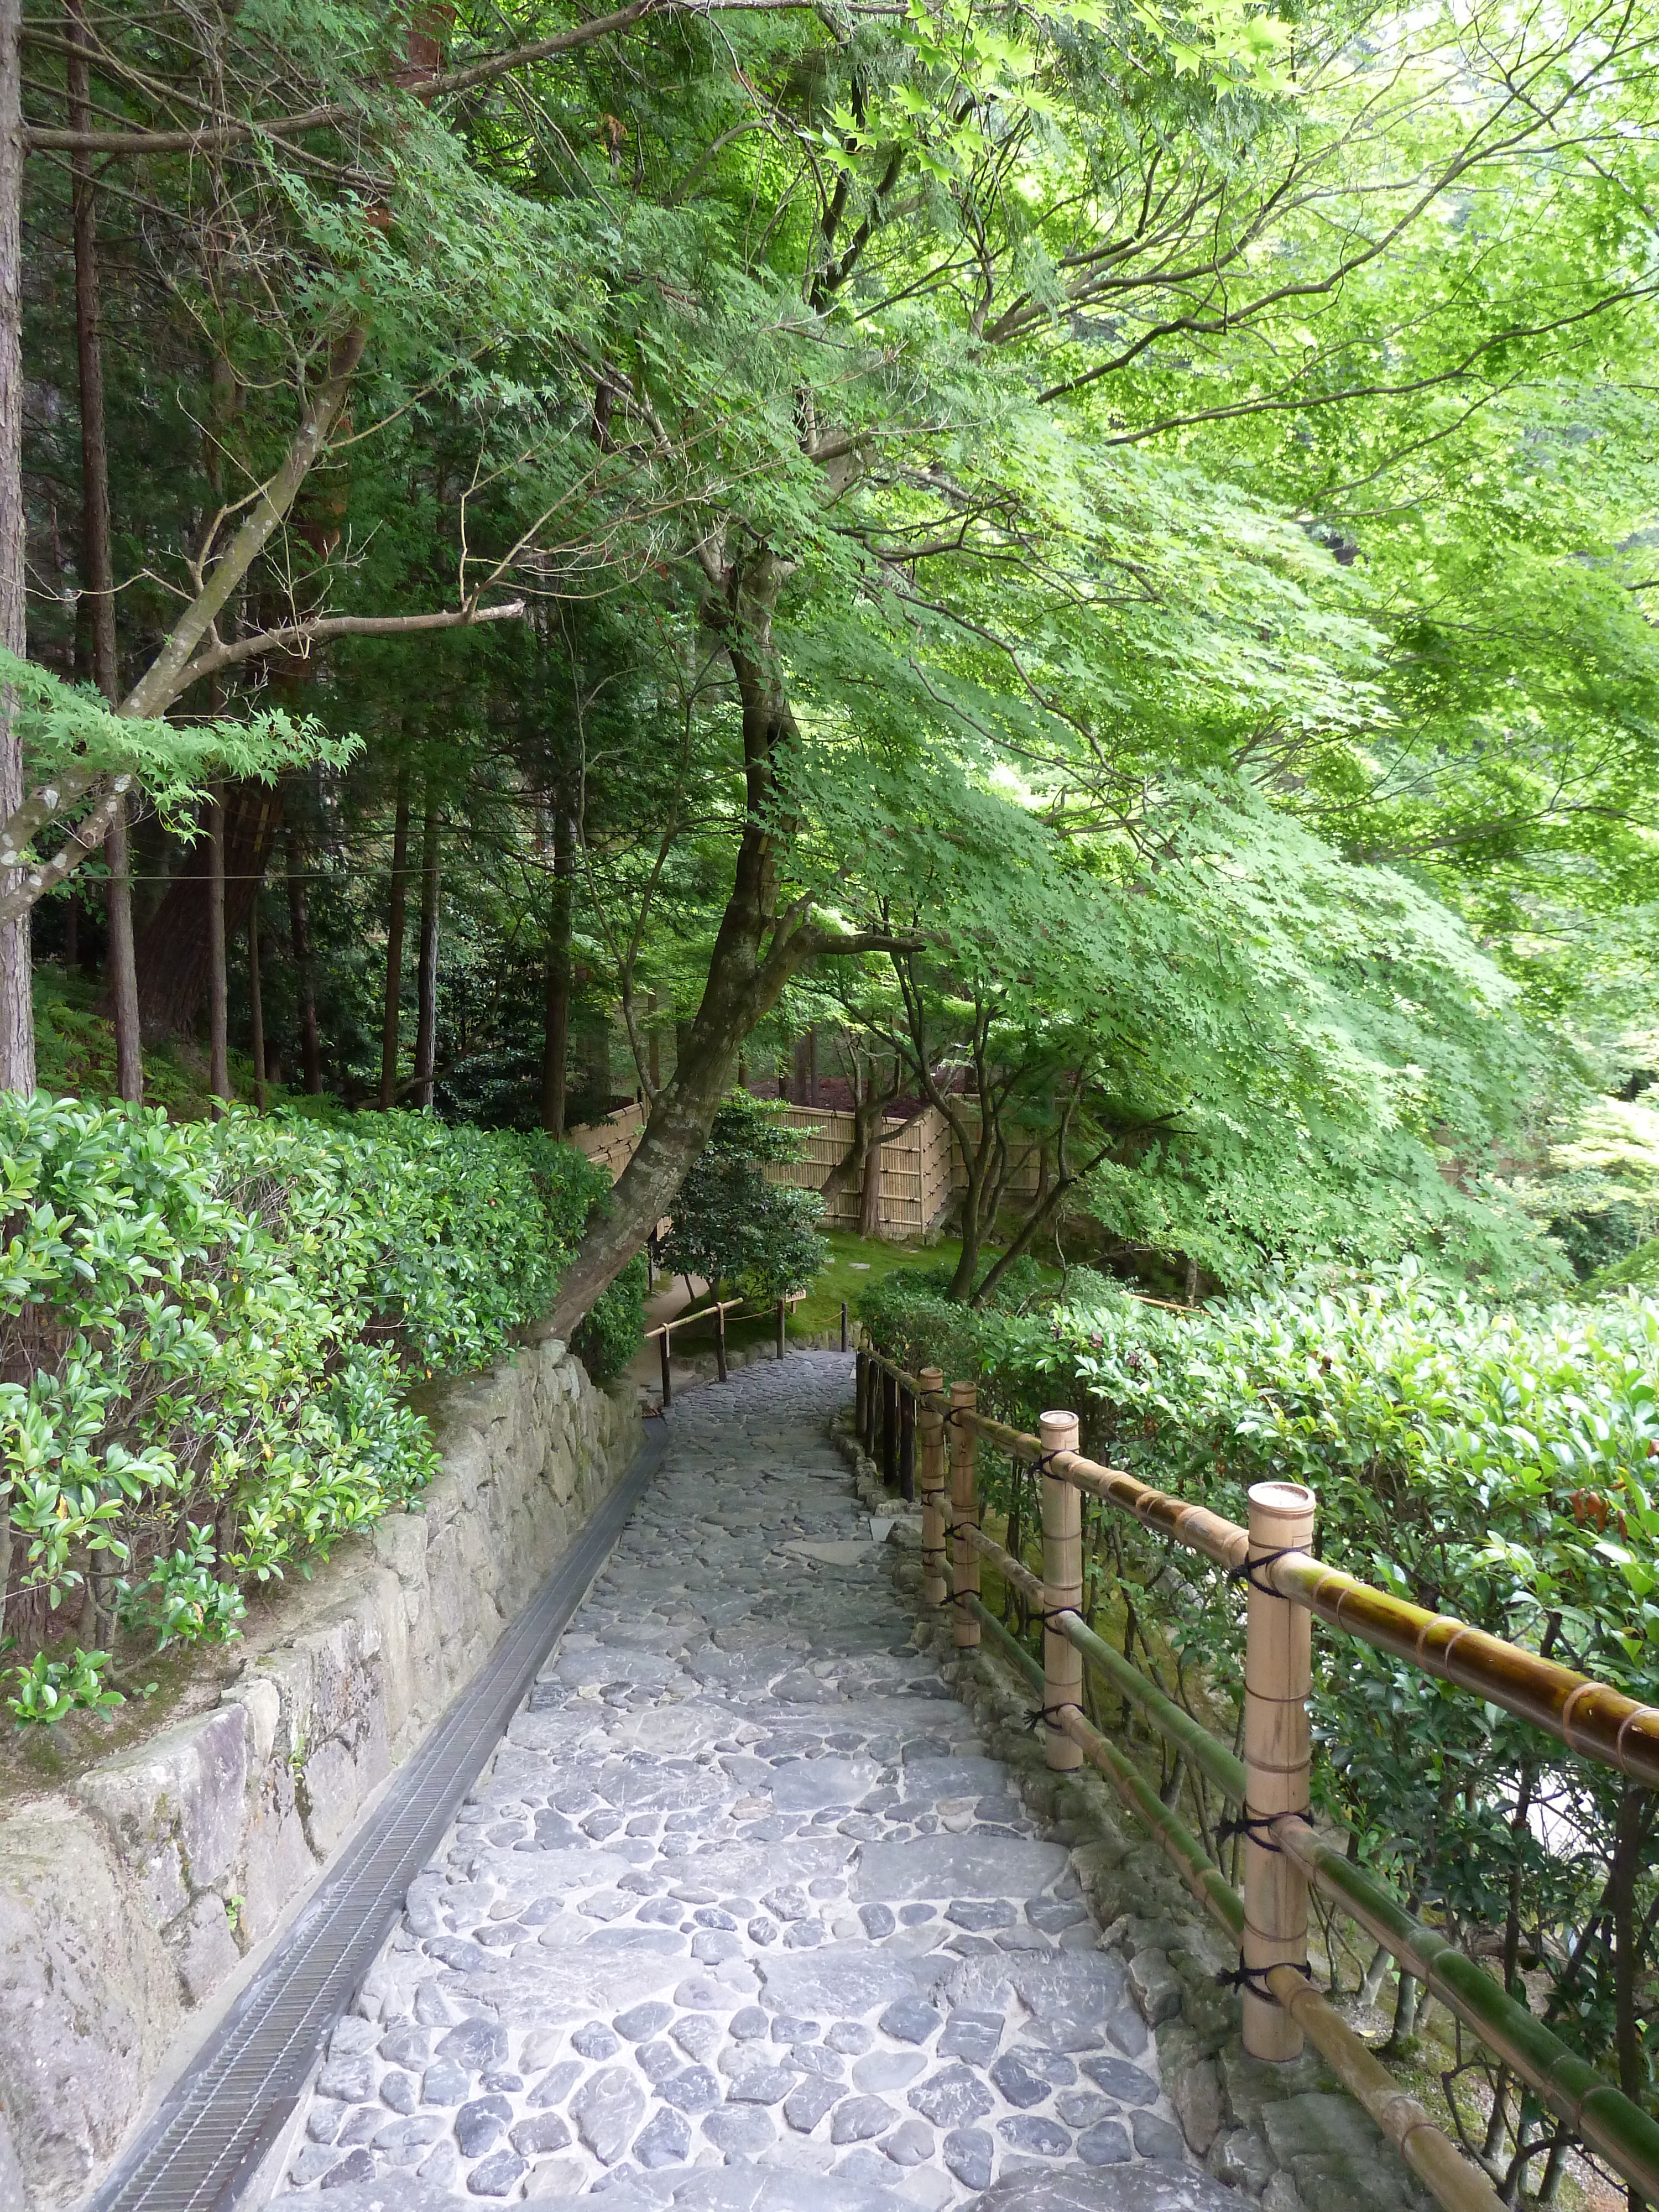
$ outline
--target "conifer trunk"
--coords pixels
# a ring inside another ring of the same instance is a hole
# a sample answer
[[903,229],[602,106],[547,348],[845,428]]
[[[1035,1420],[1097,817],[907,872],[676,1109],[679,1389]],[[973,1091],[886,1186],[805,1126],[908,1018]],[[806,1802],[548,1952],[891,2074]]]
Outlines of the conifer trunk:
[[[21,0],[0,0],[0,645],[21,658],[27,652],[25,583],[25,514],[22,489],[21,238],[21,218],[24,152],[21,106]],[[36,1086],[29,921],[27,913],[0,927],[0,1089],[31,1096]],[[9,820],[24,798],[22,750],[15,692],[0,687],[0,820]],[[22,870],[0,872],[0,889],[15,884]]]
[[247,935],[248,945],[251,1029],[251,1048],[253,1073],[254,1101],[257,1112],[262,1115],[267,1111],[267,1087],[260,964],[260,945],[258,927],[258,898],[257,886],[254,902],[250,910]]
[[441,889],[439,826],[435,797],[428,786],[423,824],[417,991],[417,1026],[415,1057],[413,1103],[421,1109],[432,1105],[434,1072],[440,894]]
[[395,1104],[400,1033],[401,995],[405,915],[407,847],[410,811],[405,774],[400,772],[397,787],[384,998],[379,1107],[387,1111]]
[[209,836],[207,889],[208,899],[208,982],[210,1036],[210,1091],[215,1103],[211,1109],[215,1119],[220,1118],[230,1095],[228,1064],[228,1006],[225,903],[225,812],[222,784],[214,782],[207,809]]
[[298,849],[292,828],[287,833],[287,883],[289,908],[291,947],[295,968],[301,1063],[307,1095],[319,1096],[323,1090],[313,969],[305,884],[298,868]]
[[546,981],[544,1050],[542,1069],[542,1128],[559,1139],[564,1135],[572,982],[571,953],[574,859],[574,823],[562,799],[554,811],[554,874]]
[[[119,699],[104,384],[102,373],[95,191],[90,156],[77,155],[71,164],[80,425],[82,476],[82,580],[88,604],[94,679],[100,694],[113,706]],[[143,1101],[143,1072],[132,911],[130,850],[126,805],[119,800],[104,841],[108,871],[106,978],[115,1037],[118,1095],[131,1103]],[[71,52],[65,66],[70,128],[92,127],[85,0],[67,0]]]

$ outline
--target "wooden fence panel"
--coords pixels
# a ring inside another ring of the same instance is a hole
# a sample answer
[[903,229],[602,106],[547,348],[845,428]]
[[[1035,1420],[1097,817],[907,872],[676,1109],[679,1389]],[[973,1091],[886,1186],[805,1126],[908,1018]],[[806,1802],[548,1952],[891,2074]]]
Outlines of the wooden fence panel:
[[[899,1119],[889,1119],[881,1147],[878,1234],[892,1241],[919,1241],[934,1226],[956,1187],[951,1170],[957,1154],[947,1123],[932,1108],[908,1127]],[[852,1148],[856,1117],[844,1109],[791,1106],[781,1117],[805,1138],[799,1159],[769,1164],[764,1173],[773,1183],[818,1191]],[[614,1184],[637,1147],[645,1126],[646,1109],[635,1103],[618,1109],[599,1123],[571,1128],[568,1137],[590,1159],[605,1167]],[[826,1202],[825,1226],[856,1231],[860,1215],[860,1193],[855,1188],[839,1191]]]

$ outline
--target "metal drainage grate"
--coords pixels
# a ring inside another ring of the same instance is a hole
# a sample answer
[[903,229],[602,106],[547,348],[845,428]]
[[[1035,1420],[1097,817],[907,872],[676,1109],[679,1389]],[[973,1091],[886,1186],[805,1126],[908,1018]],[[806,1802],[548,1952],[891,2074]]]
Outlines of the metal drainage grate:
[[483,1668],[396,1776],[370,1826],[355,1839],[276,1951],[244,1990],[209,2048],[204,2048],[93,2200],[89,2212],[229,2212],[294,2110],[326,2034],[345,2009],[404,1903],[410,1884],[428,1862],[550,1649],[574,1612],[667,1449],[666,1423],[657,1425],[622,1481],[593,1516],[572,1548],[500,1640]]

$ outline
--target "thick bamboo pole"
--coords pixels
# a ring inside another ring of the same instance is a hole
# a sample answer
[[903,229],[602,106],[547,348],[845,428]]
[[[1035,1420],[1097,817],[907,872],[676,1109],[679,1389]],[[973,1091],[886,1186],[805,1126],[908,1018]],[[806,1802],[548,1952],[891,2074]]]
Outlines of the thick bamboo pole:
[[953,1551],[954,1589],[957,1601],[954,1607],[953,1641],[957,1648],[975,1648],[980,1642],[980,1623],[962,1599],[977,1599],[980,1592],[980,1561],[967,1531],[979,1528],[979,1510],[976,1490],[975,1433],[964,1417],[971,1414],[976,1398],[976,1385],[970,1382],[953,1381],[950,1389],[951,1415],[951,1516],[955,1531]]
[[[1248,1582],[1244,1690],[1245,1828],[1243,1857],[1243,2043],[1248,2055],[1269,2062],[1285,2062],[1301,2056],[1302,2028],[1263,1985],[1267,1970],[1282,1964],[1305,1967],[1307,1954],[1307,1879],[1304,1870],[1267,1833],[1267,1825],[1285,1813],[1305,1814],[1310,1804],[1310,1736],[1307,1703],[1310,1688],[1310,1620],[1306,1610],[1283,1599],[1252,1571]],[[1290,1548],[1300,1550],[1312,1539],[1315,1494],[1302,1484],[1267,1481],[1249,1492],[1251,1568]]]
[[[1064,1728],[1064,1714],[1071,1708],[1082,1709],[1083,1659],[1056,1620],[1060,1614],[1080,1614],[1083,1601],[1081,1498],[1074,1485],[1051,1473],[1045,1464],[1042,1477],[1045,1758],[1050,1770],[1073,1772],[1083,1764],[1083,1752]],[[1049,1411],[1040,1415],[1040,1439],[1045,1454],[1077,1451],[1079,1431],[1078,1417],[1065,1411]]]
[[[1262,1574],[1279,1594],[1358,1639],[1477,1694],[1553,1735],[1574,1751],[1659,1789],[1659,1707],[1641,1705],[1620,1692],[1445,1615],[1411,1605],[1306,1555],[1291,1553],[1272,1563]],[[1154,1489],[1127,1473],[1070,1455],[1054,1469],[1084,1492],[1127,1511],[1149,1529],[1214,1560],[1230,1571],[1243,1569],[1250,1546],[1247,1531],[1221,1516]],[[975,1413],[974,1429],[994,1447],[1030,1462],[1042,1455],[1040,1439]]]
[[[918,1401],[917,1426],[919,1441],[920,1486],[922,1507],[922,1555],[925,1603],[934,1609],[946,1602],[945,1424],[939,1408],[925,1396]],[[918,1378],[924,1392],[935,1397],[944,1389],[942,1370],[925,1368]]]
[[[1329,2004],[1291,1967],[1284,1964],[1268,1971],[1270,1997],[1285,2008],[1298,2034],[1306,2036],[1447,2212],[1499,2212],[1499,2200],[1487,2179],[1463,2159],[1417,2100],[1405,2093]],[[1194,1897],[1236,1941],[1246,1935],[1244,1907],[1194,1837],[1161,1801],[1130,1761],[1073,1709],[1066,1716],[1068,1731],[1165,1850]],[[1025,1665],[1033,1677],[1036,1666],[1027,1658]]]
[[892,1370],[885,1370],[883,1375],[882,1421],[883,1425],[881,1467],[884,1486],[890,1489],[896,1487],[899,1471],[899,1384]]
[[[1659,2124],[1604,2080],[1443,1936],[1416,1921],[1386,1888],[1296,1814],[1278,1820],[1273,1836],[1316,1885],[1429,1989],[1595,2151],[1644,2193],[1659,2201]],[[1413,2106],[1362,2045],[1343,2050],[1321,2014],[1348,2031],[1299,1975],[1282,1966],[1270,1971],[1267,1985],[1409,2160],[1445,2206],[1490,2208],[1498,2200],[1443,2138],[1395,2124]],[[1246,1802],[1245,1765],[1072,1613],[1059,1624],[1083,1657],[1124,1695],[1231,1801]],[[1243,1936],[1243,1907],[1196,1842],[1172,1817],[1131,1764],[1083,1722],[1073,1733],[1174,1858],[1189,1887],[1236,1937]],[[975,1596],[964,1602],[1030,1683],[1046,1692],[1044,1669]],[[1042,1584],[981,1530],[973,1528],[969,1540],[1034,1607],[1042,1603]],[[924,1395],[937,1392],[929,1371],[918,1382]],[[970,1413],[975,1429],[998,1427]]]
[[1659,2203],[1659,2123],[1607,2082],[1445,1936],[1416,1921],[1382,1886],[1320,1836],[1304,1820],[1287,1818],[1275,1825],[1274,1837],[1323,1892],[1435,1995],[1597,2153],[1653,2201]]

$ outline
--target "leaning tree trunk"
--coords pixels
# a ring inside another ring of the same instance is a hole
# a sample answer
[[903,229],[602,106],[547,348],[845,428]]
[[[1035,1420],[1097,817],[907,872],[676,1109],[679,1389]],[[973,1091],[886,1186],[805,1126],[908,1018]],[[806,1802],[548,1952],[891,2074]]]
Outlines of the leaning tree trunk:
[[[94,680],[101,694],[113,706],[119,696],[104,388],[101,358],[95,193],[91,157],[78,154],[72,161],[77,353],[82,473],[82,580],[89,607]],[[125,801],[118,799],[104,842],[108,871],[106,975],[116,1046],[118,1096],[130,1103],[143,1102],[143,1073],[132,914],[130,842]],[[91,113],[85,0],[68,0],[71,53],[65,65],[70,128],[90,129]]]
[[793,719],[769,652],[770,601],[776,582],[768,574],[762,580],[769,596],[744,608],[743,641],[727,646],[741,704],[746,794],[745,823],[736,860],[732,885],[715,939],[702,1000],[673,1074],[653,1102],[641,1143],[618,1180],[609,1208],[590,1226],[561,1285],[552,1319],[556,1332],[567,1336],[671,1208],[684,1176],[703,1149],[718,1107],[732,1085],[741,1045],[775,1004],[799,962],[787,942],[768,944],[776,921],[776,756],[794,734]]
[[[21,658],[26,654],[25,518],[22,487],[21,248],[21,218],[24,152],[21,117],[21,0],[0,0],[0,644]],[[0,1089],[31,1096],[36,1085],[29,923],[27,913],[0,927]],[[25,797],[22,753],[15,691],[0,687],[0,821],[9,820]],[[21,878],[22,869],[7,869],[0,878],[0,888],[9,888]]]

